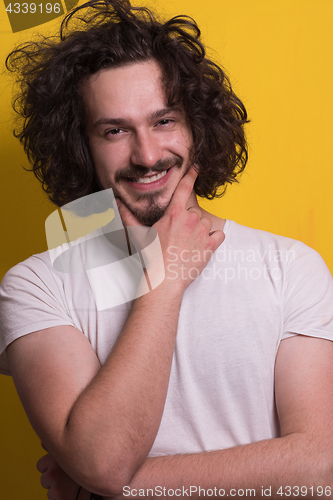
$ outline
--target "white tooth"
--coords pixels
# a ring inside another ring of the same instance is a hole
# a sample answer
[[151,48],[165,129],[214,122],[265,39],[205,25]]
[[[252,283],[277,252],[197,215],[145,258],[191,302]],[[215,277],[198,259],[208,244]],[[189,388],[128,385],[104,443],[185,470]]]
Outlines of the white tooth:
[[151,183],[163,177],[167,172],[166,170],[162,172],[153,176],[147,177],[138,178],[136,181],[138,183]]

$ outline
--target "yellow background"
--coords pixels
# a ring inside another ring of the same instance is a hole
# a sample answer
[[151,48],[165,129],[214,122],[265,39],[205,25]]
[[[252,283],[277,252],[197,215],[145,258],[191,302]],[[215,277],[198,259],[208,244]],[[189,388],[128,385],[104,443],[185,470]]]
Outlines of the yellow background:
[[[205,208],[243,224],[300,239],[320,252],[333,271],[332,237],[333,215],[331,207],[333,174],[332,156],[333,82],[333,0],[185,0],[169,1],[157,0],[154,5],[166,15],[188,14],[194,17],[201,26],[204,40],[213,55],[227,70],[235,89],[247,107],[251,121],[248,130],[250,149],[250,161],[240,183],[229,188],[224,198],[203,204]],[[21,168],[28,165],[18,141],[12,137],[10,118],[11,80],[2,74],[0,86],[0,128],[1,244],[0,279],[9,268],[33,253],[45,250],[44,221],[54,209],[46,199],[32,175]],[[0,376],[0,497],[12,500],[37,500],[46,498],[45,492],[39,485],[39,476],[34,464],[42,453],[37,438],[31,429],[14,391],[11,378]],[[29,39],[37,32],[36,28],[12,35],[3,5],[0,4],[1,62],[17,41]],[[39,27],[38,31],[44,34],[57,27],[57,20]]]

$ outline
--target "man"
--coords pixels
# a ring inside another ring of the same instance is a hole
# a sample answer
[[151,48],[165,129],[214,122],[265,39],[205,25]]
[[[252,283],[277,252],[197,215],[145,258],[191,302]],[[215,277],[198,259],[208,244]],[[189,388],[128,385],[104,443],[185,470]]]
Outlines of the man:
[[155,487],[162,486],[164,496],[234,496],[255,496],[331,497],[332,478],[332,348],[333,332],[331,276],[318,254],[299,242],[243,227],[210,215],[198,206],[195,194],[212,197],[220,186],[235,179],[247,162],[243,126],[247,119],[244,107],[233,93],[221,70],[205,58],[196,25],[182,17],[160,25],[146,11],[131,9],[127,2],[91,2],[92,12],[74,34],[66,36],[64,24],[62,41],[28,45],[12,53],[9,65],[21,64],[22,57],[28,60],[21,73],[28,86],[22,102],[26,120],[19,135],[52,200],[60,205],[105,188],[113,189],[124,226],[151,225],[158,233],[165,263],[164,283],[131,303],[101,311],[94,307],[88,277],[54,271],[47,254],[38,255],[13,268],[5,277],[1,287],[2,327],[2,370],[10,370],[29,418],[51,456],[40,460],[43,485],[49,489],[49,498],[61,498],[51,472],[57,463],[65,472],[61,477],[69,492],[80,499],[92,492],[106,496],[159,496]]

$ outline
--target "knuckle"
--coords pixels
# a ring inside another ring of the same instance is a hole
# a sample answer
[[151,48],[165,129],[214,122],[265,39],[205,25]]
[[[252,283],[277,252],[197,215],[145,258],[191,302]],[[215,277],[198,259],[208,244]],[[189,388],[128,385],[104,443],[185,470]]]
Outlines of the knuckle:
[[201,221],[207,228],[211,228],[212,227],[212,223],[211,219],[210,219],[206,217],[202,217],[201,220]]
[[186,193],[191,187],[192,189],[193,181],[188,177],[183,177],[183,182],[181,188],[182,191]]
[[189,210],[191,211],[188,211],[188,218],[190,223],[197,225],[200,219],[200,216],[197,211],[193,210]]
[[169,216],[171,220],[178,218],[179,216],[180,211],[179,206],[178,206],[175,204],[170,206],[168,212],[168,216]]

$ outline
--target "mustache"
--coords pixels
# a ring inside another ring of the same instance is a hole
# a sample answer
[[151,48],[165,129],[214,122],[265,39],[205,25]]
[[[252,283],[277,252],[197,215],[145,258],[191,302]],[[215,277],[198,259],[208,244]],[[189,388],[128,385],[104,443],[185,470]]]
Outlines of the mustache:
[[142,177],[150,171],[158,173],[162,172],[168,169],[173,166],[177,168],[181,168],[183,161],[181,157],[171,157],[158,160],[153,167],[149,168],[138,165],[134,165],[123,169],[116,172],[115,177],[115,182],[118,182],[123,179],[134,178]]

